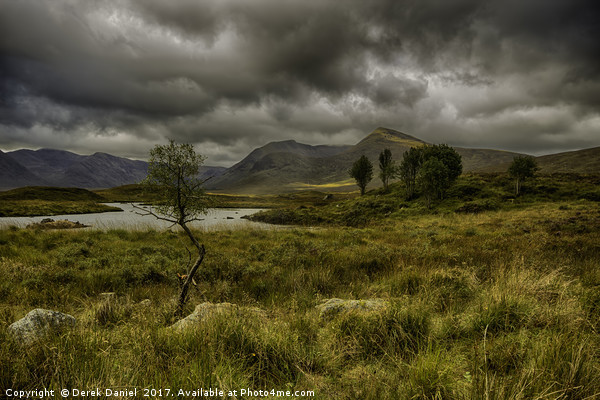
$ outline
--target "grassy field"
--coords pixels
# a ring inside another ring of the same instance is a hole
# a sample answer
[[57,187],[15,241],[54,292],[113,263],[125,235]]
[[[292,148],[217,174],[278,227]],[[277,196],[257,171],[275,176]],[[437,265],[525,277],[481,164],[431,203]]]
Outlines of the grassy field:
[[[96,213],[121,210],[117,207],[108,206],[101,203],[138,202],[151,204],[159,201],[156,196],[143,190],[140,185],[127,185],[119,187],[92,191],[76,188],[36,187],[27,187],[0,192],[0,217],[9,217]],[[325,205],[338,200],[353,198],[355,194],[338,193],[325,199],[327,193],[307,190],[300,192],[278,195],[255,195],[207,194],[207,203],[209,207],[218,208],[278,208],[305,205]]]
[[0,192],[0,217],[38,216],[44,215],[80,214],[106,212],[109,211],[120,211],[120,209],[102,204],[106,199],[88,190],[76,188],[36,187],[25,187],[16,189]]
[[[216,315],[193,330],[179,333],[169,330],[179,279],[189,259],[187,238],[177,232],[111,230],[107,231],[37,231],[12,228],[0,232],[0,388],[27,389],[74,387],[79,389],[128,387],[182,390],[201,388],[312,391],[317,399],[592,399],[600,396],[600,204],[593,200],[594,183],[580,182],[578,195],[561,194],[570,185],[565,179],[551,195],[529,192],[518,203],[475,212],[456,211],[466,203],[482,201],[480,197],[439,203],[434,210],[420,209],[418,204],[403,206],[411,211],[389,210],[354,227],[328,222],[326,227],[198,232],[208,251],[186,311],[203,301],[226,302],[264,309],[266,314]],[[77,328],[24,349],[8,335],[7,326],[37,306],[65,312],[77,317]],[[321,318],[315,306],[325,299],[385,299],[390,305],[377,311],[342,313],[330,319]],[[313,208],[327,214],[330,208],[350,207],[348,201]],[[391,204],[393,195],[372,194],[374,203]],[[117,292],[116,301],[102,300],[101,292]],[[468,180],[463,186],[477,186]]]
[[280,224],[312,226],[321,225],[337,225],[360,227],[390,219],[402,219],[412,215],[435,214],[462,214],[501,210],[513,210],[525,208],[538,203],[585,200],[600,201],[600,175],[558,174],[541,176],[524,184],[522,196],[514,197],[514,182],[505,174],[463,174],[447,192],[443,200],[438,200],[431,209],[427,208],[423,199],[406,200],[402,185],[398,182],[392,184],[386,194],[382,189],[368,191],[363,197],[351,197],[343,201],[323,201],[317,204],[306,202],[297,206],[279,207],[256,214],[249,218],[254,221]]
[[[352,199],[357,195],[353,193],[338,193],[330,195],[331,199],[325,200],[325,197],[328,193],[315,190],[304,190],[286,194],[274,195],[243,195],[212,193],[207,193],[207,200],[211,207],[226,208],[278,208],[305,205],[323,205],[331,203],[334,200]],[[151,203],[160,200],[145,192],[140,185],[126,185],[118,187],[93,191],[110,202],[142,202]]]

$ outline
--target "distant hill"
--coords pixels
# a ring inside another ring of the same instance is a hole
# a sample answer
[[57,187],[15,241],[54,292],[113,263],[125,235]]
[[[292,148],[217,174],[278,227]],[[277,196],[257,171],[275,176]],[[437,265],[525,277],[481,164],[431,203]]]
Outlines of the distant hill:
[[[291,141],[271,143],[253,151],[249,156],[228,170],[222,177],[211,182],[207,188],[217,191],[237,193],[273,193],[312,188],[326,190],[354,190],[355,186],[347,171],[355,160],[365,154],[377,169],[379,153],[386,148],[390,149],[395,160],[400,161],[404,152],[412,147],[426,145],[424,141],[404,133],[389,128],[379,127],[354,146],[342,146],[335,148],[324,148],[325,152],[320,153],[312,150],[310,146]],[[464,171],[476,171],[483,167],[512,160],[516,153],[495,150],[481,149],[455,148],[463,158]],[[379,179],[373,179],[370,188],[380,185]]]
[[91,201],[98,202],[107,201],[104,197],[85,189],[77,188],[43,187],[23,187],[1,192],[0,193],[0,200],[34,200],[57,201]]
[[[292,140],[277,142],[272,142],[254,150],[242,160],[228,169],[220,176],[210,180],[206,185],[207,189],[217,190],[224,189],[236,193],[273,192],[273,185],[287,184],[308,179],[315,173],[314,169],[322,164],[322,160],[341,153],[347,150],[353,146],[332,146],[322,145],[314,146],[298,143]],[[282,190],[274,190],[278,192]]]
[[[137,183],[147,176],[147,163],[143,161],[133,160],[98,152],[91,155],[80,155],[68,151],[52,149],[29,150],[24,149],[0,154],[0,188],[7,189],[25,186],[46,186],[92,188],[106,188]],[[200,172],[199,179],[205,179],[211,176],[220,176],[227,168],[221,167],[202,166]]]
[[6,153],[0,151],[0,190],[5,189],[29,185],[43,185],[47,183],[44,180],[30,171]]
[[58,186],[66,186],[67,182],[63,179],[65,171],[72,165],[85,159],[86,156],[79,155],[68,151],[51,149],[43,149],[37,150],[21,149],[7,154],[26,168],[32,173],[53,185]]
[[[595,174],[600,173],[600,146],[592,148],[553,154],[535,157],[538,167],[540,168],[539,173],[543,174],[562,173]],[[502,163],[489,165],[481,170],[483,172],[506,172],[512,162],[512,158]]]
[[[396,162],[401,161],[404,152],[412,147],[427,145],[423,140],[389,128],[379,127],[356,144],[347,146],[309,145],[290,140],[269,143],[254,150],[238,163],[229,168],[205,166],[201,167],[199,178],[204,180],[210,178],[203,186],[213,192],[247,194],[272,194],[289,192],[301,189],[311,189],[325,191],[351,191],[356,189],[355,183],[348,175],[348,171],[354,161],[364,154],[370,159],[374,166],[375,176],[369,188],[380,186],[380,181],[376,178],[379,153],[389,147]],[[92,189],[110,188],[138,183],[146,176],[148,163],[114,156],[106,153],[97,153],[87,156],[60,150],[42,149],[38,150],[19,150],[7,153],[0,152],[0,188],[6,189],[23,186],[44,186],[77,187]],[[585,173],[598,173],[600,169],[600,147],[537,157],[542,173],[564,172]],[[463,159],[463,172],[505,172],[517,153],[497,150],[454,147]]]
[[542,156],[536,158],[541,173],[600,173],[600,147],[586,149]]

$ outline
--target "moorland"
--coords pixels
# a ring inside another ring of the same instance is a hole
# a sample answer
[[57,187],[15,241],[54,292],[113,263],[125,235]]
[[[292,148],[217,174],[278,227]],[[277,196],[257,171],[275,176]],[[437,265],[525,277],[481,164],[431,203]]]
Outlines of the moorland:
[[[401,184],[392,184],[389,191],[371,190],[364,196],[311,192],[274,196],[228,196],[227,200],[273,208],[253,218],[289,226],[285,229],[249,229],[195,232],[208,251],[186,305],[186,315],[202,302],[237,304],[240,310],[264,310],[260,312],[215,313],[192,329],[180,332],[169,328],[176,320],[173,315],[174,301],[190,258],[188,238],[181,232],[131,229],[44,231],[11,227],[0,232],[0,387],[13,389],[122,387],[187,389],[202,388],[311,391],[320,399],[590,399],[600,394],[600,196],[598,175],[545,175],[524,183],[522,195],[514,197],[512,181],[506,174],[469,174],[461,176],[443,198],[428,208],[421,199],[406,201]],[[7,326],[35,308],[47,308],[71,314],[78,320],[75,328],[25,347],[8,334]],[[331,298],[365,300],[380,299],[386,307],[323,315],[316,306]],[[135,186],[96,194],[116,200],[152,201],[134,196]]]

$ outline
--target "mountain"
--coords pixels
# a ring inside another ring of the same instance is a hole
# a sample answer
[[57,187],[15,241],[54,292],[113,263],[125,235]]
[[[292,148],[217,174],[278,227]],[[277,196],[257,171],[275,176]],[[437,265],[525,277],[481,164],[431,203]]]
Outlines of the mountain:
[[97,152],[71,165],[64,171],[63,182],[68,185],[61,185],[66,186],[90,188],[102,188],[118,186],[138,182],[145,178],[147,174],[147,163],[143,161],[131,160],[104,153]]
[[[146,176],[147,162],[132,160],[114,156],[104,153],[98,153],[88,156],[80,155],[67,151],[51,149],[29,150],[24,149],[6,153],[29,171],[44,180],[47,185],[65,187],[98,188],[109,187],[138,182]],[[28,186],[38,184],[29,181]]]
[[[317,188],[331,190],[355,190],[354,182],[348,175],[348,171],[354,161],[364,154],[368,157],[377,169],[378,157],[382,149],[389,148],[395,160],[400,161],[404,152],[412,147],[426,145],[424,141],[404,133],[389,128],[379,127],[354,146],[341,146],[333,148],[323,145],[319,152],[311,146],[297,143],[293,141],[274,142],[255,150],[243,160],[225,172],[221,178],[213,180],[207,188],[219,191],[243,193],[266,193],[281,192],[304,188]],[[463,167],[465,172],[476,171],[483,167],[512,160],[517,153],[485,149],[454,148],[463,158]],[[379,183],[378,179],[374,179],[369,187],[376,187]]]
[[6,189],[28,185],[45,185],[46,183],[43,179],[31,172],[27,168],[16,161],[8,154],[0,151],[0,189]]
[[[143,161],[133,160],[98,152],[87,156],[61,150],[51,149],[30,150],[24,149],[0,154],[0,188],[7,189],[25,186],[45,186],[95,188],[106,188],[141,182],[147,175],[147,163]],[[219,176],[225,172],[226,168],[220,167],[203,166],[200,170],[199,179],[206,179],[210,177]]]
[[537,157],[536,158],[541,173],[579,173],[586,174],[600,172],[600,147],[596,147],[575,151],[565,152]]
[[221,175],[206,183],[206,189],[225,189],[234,192],[268,192],[273,190],[273,184],[289,183],[306,180],[310,177],[314,168],[323,162],[322,160],[341,153],[347,150],[353,146],[336,146],[320,145],[314,146],[298,143],[292,140],[273,142],[254,150],[242,160],[228,169]]
[[[369,188],[377,187],[380,183],[376,177],[379,153],[386,148],[390,149],[394,158],[398,163],[409,148],[428,144],[420,139],[392,129],[379,127],[353,146],[306,145],[292,140],[272,142],[254,150],[238,163],[229,168],[205,166],[201,167],[199,178],[207,181],[204,186],[211,191],[231,193],[280,193],[303,189],[312,189],[346,191],[356,189],[355,183],[348,175],[349,167],[364,153],[373,163],[375,176]],[[60,150],[43,149],[39,150],[19,150],[7,153],[0,152],[0,188],[6,189],[34,185],[91,188],[106,188],[136,183],[143,179],[147,172],[147,163],[114,156],[106,153],[97,153],[87,156]],[[600,147],[537,157],[542,173],[562,172],[593,173],[600,171]],[[496,150],[453,147],[462,157],[464,172],[504,172],[518,153]]]
[[34,174],[42,178],[53,185],[58,186],[65,186],[63,180],[63,176],[66,170],[72,165],[85,159],[87,157],[70,152],[61,150],[49,149],[32,150],[26,149],[21,149],[7,154]]

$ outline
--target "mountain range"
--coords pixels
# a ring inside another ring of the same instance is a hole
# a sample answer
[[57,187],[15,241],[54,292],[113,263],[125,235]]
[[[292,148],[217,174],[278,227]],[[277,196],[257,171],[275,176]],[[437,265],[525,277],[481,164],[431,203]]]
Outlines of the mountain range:
[[[347,172],[354,161],[364,154],[377,166],[379,153],[386,148],[390,149],[395,160],[401,160],[403,153],[411,147],[425,145],[424,141],[396,130],[379,127],[355,145],[337,146],[322,145],[314,146],[304,144],[291,140],[272,142],[254,150],[231,168],[203,166],[200,172],[201,179],[212,178],[204,184],[209,191],[235,193],[279,193],[301,189],[344,190],[355,190],[355,185]],[[95,153],[91,155],[81,155],[66,151],[50,149],[30,150],[24,149],[10,152],[0,152],[0,188],[7,189],[24,186],[49,186],[95,188],[106,188],[139,182],[147,175],[147,162],[119,157],[104,153]],[[592,173],[600,172],[600,147],[572,152],[537,157],[542,173],[561,172]],[[464,172],[491,172],[506,171],[511,161],[518,153],[497,150],[454,147],[462,157]],[[375,178],[371,184],[373,188],[379,184]]]

